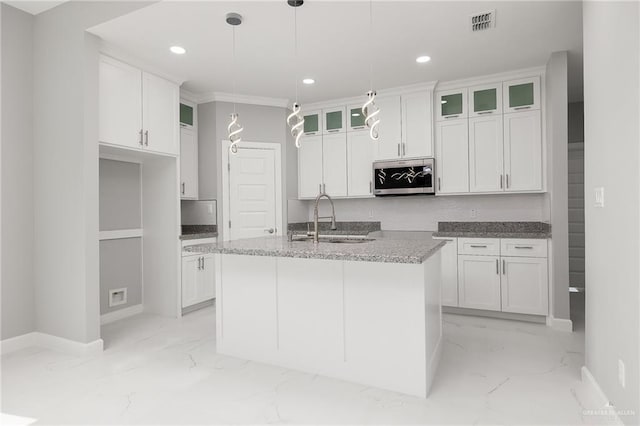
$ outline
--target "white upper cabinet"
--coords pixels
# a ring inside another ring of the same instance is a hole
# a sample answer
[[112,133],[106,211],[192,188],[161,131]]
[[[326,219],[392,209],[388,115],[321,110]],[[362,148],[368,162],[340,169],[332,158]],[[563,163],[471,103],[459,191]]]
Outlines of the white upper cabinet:
[[469,117],[485,116],[490,115],[502,115],[502,103],[503,99],[502,94],[502,83],[495,83],[493,84],[489,84],[476,86],[469,88]]
[[503,117],[501,113],[498,115],[494,115],[474,117],[469,119],[469,186],[470,192],[496,192],[504,190],[503,152]]
[[504,160],[505,182],[505,191],[511,192],[526,191],[539,191],[543,189],[542,174],[542,148],[541,125],[541,114],[539,110],[530,111],[504,115]]
[[142,110],[142,88],[141,71],[128,65],[107,57],[101,57],[99,65],[99,142],[123,146],[139,148],[143,147]]
[[165,153],[177,154],[179,137],[179,90],[178,86],[168,81],[147,73],[143,72],[142,77],[144,144],[146,148],[150,150]]
[[180,128],[180,167],[181,183],[180,190],[182,199],[198,199],[198,147],[195,134],[192,128]]
[[322,110],[324,127],[323,128],[323,134],[327,135],[335,133],[344,133],[346,130],[346,119],[345,115],[346,109],[345,107],[335,107],[337,108],[324,109]]
[[176,84],[147,73],[103,55],[100,60],[99,85],[99,142],[175,155],[179,153],[179,89]]
[[347,135],[343,133],[323,135],[322,148],[322,158],[317,160],[322,162],[324,191],[329,195],[333,197],[343,197],[347,196]]
[[401,151],[402,157],[433,157],[433,147],[432,108],[433,100],[431,91],[422,91],[401,96],[402,106],[402,147]]
[[460,119],[468,117],[467,90],[465,87],[464,89],[448,90],[436,92],[436,120],[438,121]]
[[348,188],[347,195],[351,197],[357,197],[372,196],[372,179],[373,171],[372,167],[374,146],[375,142],[371,140],[369,133],[360,131],[347,133],[347,168],[348,174],[347,178]]
[[304,135],[314,136],[315,135],[321,135],[323,130],[322,123],[322,111],[315,111],[303,112],[304,121],[304,125],[303,127],[304,131]]
[[323,161],[322,162],[323,150],[322,136],[306,136],[301,139],[301,145],[298,151],[298,192],[299,198],[315,198],[320,191],[320,187],[322,183]]
[[503,83],[503,100],[505,113],[517,112],[529,110],[540,110],[540,77],[536,76],[528,78],[508,81]]
[[380,110],[379,116],[381,121],[378,128],[379,134],[379,140],[374,142],[377,148],[375,154],[375,160],[394,159],[401,157],[402,132],[401,99],[398,94],[397,96],[381,96],[376,98],[376,104]]
[[468,120],[453,120],[451,121],[443,121],[436,123],[436,156],[437,160],[435,166],[437,179],[436,186],[436,193],[448,194],[463,193],[469,193],[469,152],[468,129]]
[[357,104],[351,105],[346,107],[347,125],[347,132],[360,131],[367,130],[365,123],[365,117],[362,108],[363,104]]

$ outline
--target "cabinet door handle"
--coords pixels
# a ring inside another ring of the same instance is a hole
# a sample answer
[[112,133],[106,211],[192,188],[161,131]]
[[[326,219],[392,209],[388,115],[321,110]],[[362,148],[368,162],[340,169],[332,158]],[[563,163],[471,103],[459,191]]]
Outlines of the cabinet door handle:
[[319,193],[322,193],[322,184],[319,184]]
[[398,143],[397,146],[397,155],[399,158],[401,154],[400,151],[400,143]]
[[510,187],[509,178],[509,174],[506,174],[506,188],[509,188]]
[[372,190],[372,183],[370,180],[369,185],[369,193],[370,193],[374,192]]
[[145,146],[148,146],[149,138],[149,131],[147,130],[144,132],[145,136]]
[[198,261],[197,269],[200,270],[201,268],[201,257],[199,257],[197,261]]
[[459,117],[459,115],[450,115],[443,117],[446,119],[455,118]]
[[487,245],[470,245],[471,248],[487,248]]
[[442,190],[441,189],[441,179],[442,178],[438,177],[438,191]]
[[523,106],[512,108],[515,110],[521,110],[530,109],[531,107],[531,105],[527,106]]
[[326,194],[326,184],[323,183],[322,186],[324,194],[325,192]]
[[406,143],[403,143],[402,146],[402,155],[405,156],[406,156]]
[[142,146],[143,146],[143,129],[140,129],[139,134],[139,145]]
[[181,192],[183,196],[185,193],[185,182],[182,182],[181,187]]
[[506,273],[506,262],[504,258],[502,261],[502,272],[504,276]]
[[496,259],[496,274],[500,275],[499,274],[499,261],[500,260]]
[[500,178],[500,189],[503,189],[503,176],[501,173]]
[[205,270],[205,259],[206,258],[202,257],[202,270]]

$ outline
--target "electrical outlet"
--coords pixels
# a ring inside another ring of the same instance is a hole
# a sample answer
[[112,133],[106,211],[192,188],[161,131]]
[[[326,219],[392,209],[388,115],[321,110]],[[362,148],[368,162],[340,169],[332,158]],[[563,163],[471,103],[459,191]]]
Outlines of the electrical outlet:
[[594,189],[594,195],[595,207],[604,207],[604,188],[602,187],[598,187]]
[[476,218],[477,216],[477,209],[471,209],[470,212],[470,217],[472,218]]
[[109,307],[117,306],[122,305],[127,303],[127,288],[121,288],[117,289],[109,290]]
[[623,361],[619,359],[618,362],[618,379],[620,384],[624,389],[626,386],[626,376],[625,365]]

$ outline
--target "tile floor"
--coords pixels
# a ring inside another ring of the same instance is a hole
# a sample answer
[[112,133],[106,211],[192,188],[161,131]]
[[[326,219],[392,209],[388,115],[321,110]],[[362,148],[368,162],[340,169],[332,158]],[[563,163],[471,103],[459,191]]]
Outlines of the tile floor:
[[580,380],[580,367],[584,364],[583,332],[565,333],[556,332],[542,325],[445,314],[443,356],[431,395],[427,400],[336,380],[242,360],[216,354],[214,307],[188,314],[180,320],[143,314],[105,326],[101,329],[106,349],[101,356],[83,359],[37,348],[26,349],[2,356],[2,413],[38,419],[37,424],[264,424],[270,423],[315,424],[580,424],[603,423],[603,419],[582,414],[585,407],[593,407],[588,391]]

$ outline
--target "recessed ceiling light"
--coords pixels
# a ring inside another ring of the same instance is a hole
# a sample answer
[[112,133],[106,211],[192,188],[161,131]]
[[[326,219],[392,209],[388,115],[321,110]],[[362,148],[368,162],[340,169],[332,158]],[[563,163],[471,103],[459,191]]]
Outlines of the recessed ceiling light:
[[181,55],[186,53],[186,49],[180,46],[172,46],[171,48],[170,46],[170,51],[175,54]]
[[303,81],[304,84],[309,85],[314,84],[315,82],[315,80],[311,78],[304,78]]
[[425,56],[420,56],[416,58],[416,62],[419,63],[426,63],[430,61],[432,59],[428,56],[424,55]]

